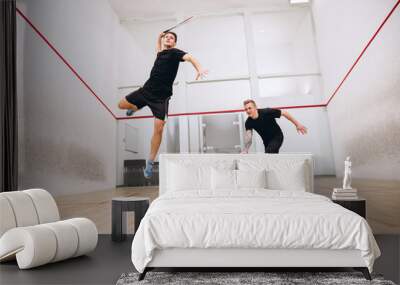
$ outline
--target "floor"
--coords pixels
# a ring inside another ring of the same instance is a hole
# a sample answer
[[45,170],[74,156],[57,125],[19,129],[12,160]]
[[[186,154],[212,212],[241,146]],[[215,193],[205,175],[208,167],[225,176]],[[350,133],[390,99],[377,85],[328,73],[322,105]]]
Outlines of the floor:
[[[103,191],[58,197],[55,197],[63,219],[82,216],[89,218],[95,222],[100,234],[97,249],[88,256],[81,257],[29,270],[19,270],[15,262],[0,264],[0,284],[114,284],[122,273],[134,270],[130,257],[130,240],[120,243],[111,242],[110,236],[111,228],[111,198],[117,196],[142,196],[149,197],[152,202],[158,195],[158,187],[152,186],[148,187],[120,187]],[[375,262],[375,271],[384,275],[386,279],[392,280],[396,283],[400,283],[400,183],[392,182],[365,180],[354,180],[352,186],[358,188],[360,195],[367,199],[367,219],[372,228],[383,255]],[[329,196],[333,188],[341,184],[340,179],[332,176],[316,176],[314,183],[315,193]],[[131,224],[127,229],[134,230]],[[133,222],[132,216],[128,221]]]
[[[11,262],[0,264],[0,285],[19,284],[115,284],[122,273],[135,271],[130,259],[130,249],[132,237],[122,242],[112,242],[110,235],[100,235],[98,245],[95,251],[88,255],[28,270],[19,270],[15,262]],[[393,281],[398,284],[400,268],[399,262],[400,252],[400,235],[377,235],[376,239],[382,251],[382,257],[377,260],[375,264],[375,272],[383,274],[385,278]]]
[[62,219],[66,219],[76,217],[86,217],[90,219],[95,223],[100,234],[111,234],[111,203],[112,197],[121,196],[140,196],[149,197],[151,201],[158,197],[158,186],[144,186],[142,187],[120,187],[108,190],[79,194],[55,197],[56,202],[59,208],[60,214]]
[[123,242],[111,242],[111,235],[99,235],[99,240],[96,250],[91,253],[87,256],[83,256],[27,270],[19,270],[17,266],[16,262],[9,262],[0,264],[0,285],[19,284],[100,284],[115,284],[122,273],[135,271],[130,259],[130,254],[131,238]]
[[[366,199],[367,213],[367,220],[372,229],[375,234],[400,234],[400,181],[388,181],[368,179],[353,179],[352,183],[352,187],[357,189],[360,196]],[[342,180],[334,176],[315,176],[314,183],[314,193],[321,194],[330,197],[333,188],[342,186]]]

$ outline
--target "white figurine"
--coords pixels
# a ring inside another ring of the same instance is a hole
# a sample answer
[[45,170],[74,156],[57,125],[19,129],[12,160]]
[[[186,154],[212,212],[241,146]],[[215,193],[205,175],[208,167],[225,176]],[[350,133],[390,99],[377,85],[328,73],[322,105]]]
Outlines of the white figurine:
[[345,161],[344,163],[345,165],[344,175],[343,184],[343,189],[352,189],[351,184],[351,170],[352,162],[350,161],[350,157],[348,156]]

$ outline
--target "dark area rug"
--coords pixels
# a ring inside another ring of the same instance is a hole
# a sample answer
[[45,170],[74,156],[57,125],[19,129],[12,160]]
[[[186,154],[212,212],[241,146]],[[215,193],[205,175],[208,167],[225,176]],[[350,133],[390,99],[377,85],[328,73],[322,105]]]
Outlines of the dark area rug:
[[139,284],[143,285],[150,284],[155,284],[159,285],[168,284],[172,285],[195,284],[211,284],[215,285],[219,284],[224,285],[241,284],[265,284],[278,285],[316,284],[339,285],[355,284],[382,285],[396,285],[392,281],[386,280],[380,275],[372,275],[372,281],[366,280],[361,272],[148,272],[144,280],[138,281],[139,273],[132,273],[122,274],[116,284],[119,285],[128,285]]

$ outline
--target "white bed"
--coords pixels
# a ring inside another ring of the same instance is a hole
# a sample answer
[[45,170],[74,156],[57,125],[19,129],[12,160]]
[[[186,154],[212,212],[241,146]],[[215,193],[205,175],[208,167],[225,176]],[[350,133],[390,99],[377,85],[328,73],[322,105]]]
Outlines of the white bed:
[[132,246],[132,262],[143,278],[147,270],[156,267],[348,267],[360,268],[368,279],[375,260],[381,254],[366,220],[356,214],[332,202],[327,198],[313,193],[313,162],[311,154],[250,154],[246,155],[232,154],[161,154],[160,159],[160,197],[153,202],[137,230]]

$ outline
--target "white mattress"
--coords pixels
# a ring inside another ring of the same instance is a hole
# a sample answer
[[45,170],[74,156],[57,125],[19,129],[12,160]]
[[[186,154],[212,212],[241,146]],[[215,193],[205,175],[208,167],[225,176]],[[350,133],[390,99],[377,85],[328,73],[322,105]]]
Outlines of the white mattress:
[[223,191],[209,195],[205,192],[187,191],[166,193],[154,201],[142,221],[134,238],[132,246],[132,262],[140,273],[152,259],[156,249],[180,248],[229,248],[310,249],[359,250],[366,265],[371,272],[374,260],[381,254],[366,220],[354,213],[332,202],[328,198],[311,193],[295,191],[283,191],[259,189],[249,189],[237,191]]

